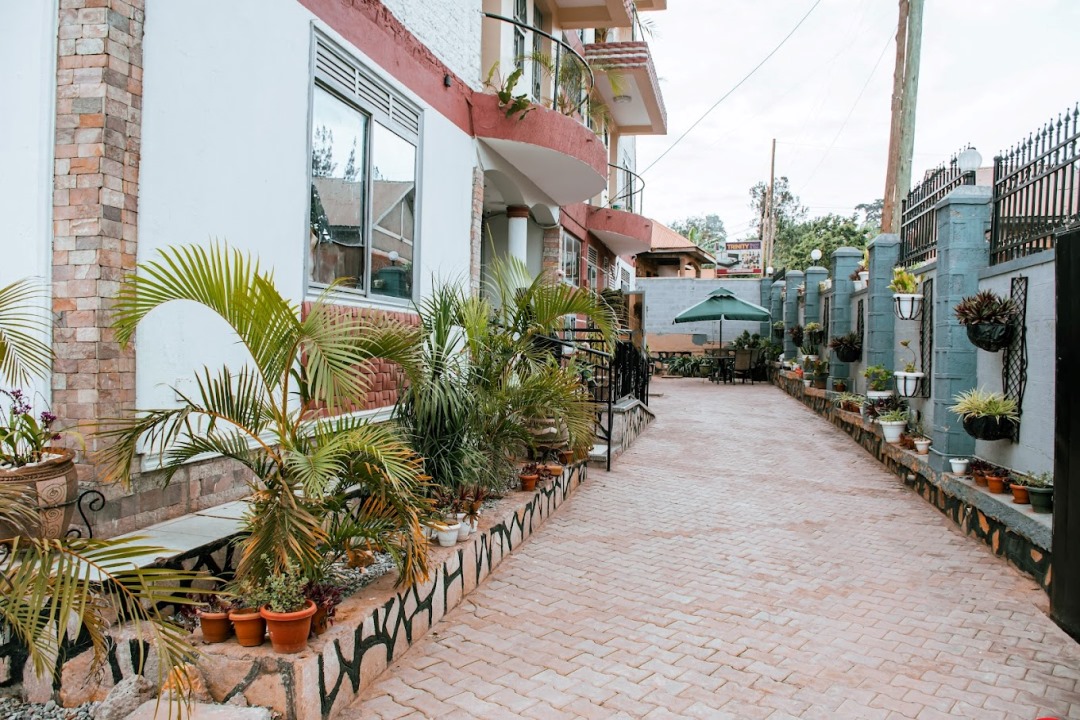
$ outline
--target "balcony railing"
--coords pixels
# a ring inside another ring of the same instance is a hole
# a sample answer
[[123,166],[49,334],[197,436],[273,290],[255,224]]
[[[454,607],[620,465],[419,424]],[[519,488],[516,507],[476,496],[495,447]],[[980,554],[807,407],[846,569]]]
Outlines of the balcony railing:
[[[619,171],[616,180],[616,192],[609,201],[608,206],[614,209],[618,209],[643,215],[643,194],[645,187],[645,182],[641,176],[627,168],[619,165],[614,165],[609,163],[607,167]],[[622,175],[625,174],[625,181]]]
[[975,184],[975,172],[963,173],[958,166],[958,152],[951,157],[949,161],[927,172],[922,182],[915,186],[903,201],[900,234],[901,243],[899,261],[901,265],[910,266],[936,258],[937,227],[935,205],[957,186]]
[[486,18],[511,25],[525,36],[525,47],[530,46],[529,37],[538,36],[548,39],[554,51],[553,57],[536,51],[513,58],[517,68],[523,68],[528,64],[532,65],[534,74],[540,72],[545,73],[551,78],[552,97],[546,100],[541,97],[534,98],[537,103],[568,115],[575,115],[585,118],[588,114],[586,107],[593,93],[595,80],[592,68],[582,55],[569,44],[542,30],[515,19],[492,13],[484,12]]
[[989,264],[994,265],[1052,248],[1056,231],[1080,219],[1080,142],[1080,107],[1074,107],[1017,144],[1014,148],[994,160],[993,207]]

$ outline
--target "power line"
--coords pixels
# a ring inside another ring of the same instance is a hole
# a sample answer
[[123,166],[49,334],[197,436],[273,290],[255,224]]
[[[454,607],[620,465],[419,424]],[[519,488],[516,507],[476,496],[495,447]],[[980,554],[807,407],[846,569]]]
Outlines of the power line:
[[669,153],[699,124],[714,110],[760,69],[773,55],[777,53],[799,28],[820,3],[823,0],[816,0],[814,4],[775,48],[771,51],[746,75],[720,98],[704,113],[658,157],[638,175],[642,175],[647,172]]

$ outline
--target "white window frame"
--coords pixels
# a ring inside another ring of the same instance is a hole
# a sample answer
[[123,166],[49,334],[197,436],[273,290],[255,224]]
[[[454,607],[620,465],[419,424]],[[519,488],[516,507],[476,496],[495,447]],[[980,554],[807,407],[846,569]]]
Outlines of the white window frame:
[[[313,27],[312,31],[308,102],[307,155],[307,198],[305,215],[304,268],[305,293],[309,297],[316,296],[329,286],[325,283],[311,280],[312,262],[307,236],[310,226],[312,172],[310,158],[313,151],[314,99],[316,88],[320,88],[368,117],[365,157],[364,238],[364,276],[360,288],[339,287],[334,290],[334,300],[408,308],[419,296],[422,239],[421,216],[423,189],[423,154],[424,114],[422,109],[394,87],[390,82],[337,43]],[[412,292],[410,297],[401,297],[373,292],[371,275],[374,227],[372,208],[374,147],[371,142],[375,123],[413,145],[416,153],[413,222]],[[320,57],[332,57],[339,67],[338,71],[329,69]],[[347,77],[339,71],[346,67],[353,74]]]

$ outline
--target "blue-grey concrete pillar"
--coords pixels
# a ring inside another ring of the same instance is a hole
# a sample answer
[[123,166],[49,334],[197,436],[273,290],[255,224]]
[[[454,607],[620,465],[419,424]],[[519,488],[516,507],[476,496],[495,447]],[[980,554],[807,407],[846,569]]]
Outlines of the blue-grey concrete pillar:
[[[769,306],[773,322],[784,321],[783,309],[784,305],[785,285],[784,281],[773,283],[771,290],[771,297]],[[784,335],[783,330],[778,341],[782,342]]]
[[[760,281],[759,305],[767,309],[770,309],[771,299],[771,290],[773,283],[771,277],[763,277]],[[771,321],[760,323],[759,333],[765,340],[770,339],[771,335]]]
[[[862,260],[862,251],[851,247],[842,247],[834,251],[832,257],[833,299],[830,307],[829,330],[832,337],[844,335],[853,331],[855,327],[851,305],[851,295],[854,289],[854,284],[850,277]],[[850,392],[856,387],[850,377],[850,364],[838,360],[834,352],[830,351],[830,388],[834,379],[847,379]]]
[[786,358],[793,359],[797,358],[798,350],[787,331],[799,324],[798,303],[798,288],[803,282],[805,274],[801,271],[790,271],[786,273],[785,282],[786,290],[784,310],[785,334],[784,345]]
[[949,457],[967,457],[975,451],[975,440],[964,431],[958,416],[948,411],[954,396],[975,386],[977,374],[977,351],[967,338],[965,330],[954,318],[953,308],[963,297],[977,293],[979,271],[988,265],[988,254],[985,232],[990,220],[992,192],[989,186],[962,186],[955,189],[935,206],[938,237],[937,244],[938,252],[936,278],[934,285],[934,355],[932,389],[933,412],[932,446],[937,452],[931,454],[931,466],[940,471]]
[[898,264],[900,237],[894,234],[881,234],[869,243],[869,261],[868,300],[866,334],[864,341],[864,352],[867,366],[882,365],[891,373],[894,368],[895,340],[895,313],[893,307],[893,292],[887,287],[892,283],[893,268]]
[[[828,269],[818,266],[811,266],[805,272],[805,285],[806,283],[804,314],[804,325],[815,322],[823,325],[823,318],[821,314],[821,307],[822,303],[820,285],[828,276]],[[818,356],[825,357],[828,353],[822,353],[819,348]]]

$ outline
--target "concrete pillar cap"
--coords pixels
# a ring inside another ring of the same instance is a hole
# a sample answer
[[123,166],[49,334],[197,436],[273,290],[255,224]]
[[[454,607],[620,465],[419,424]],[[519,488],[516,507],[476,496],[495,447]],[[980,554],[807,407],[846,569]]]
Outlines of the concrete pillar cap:
[[837,249],[832,253],[832,257],[854,257],[861,258],[863,254],[863,251],[853,247],[845,246]]

